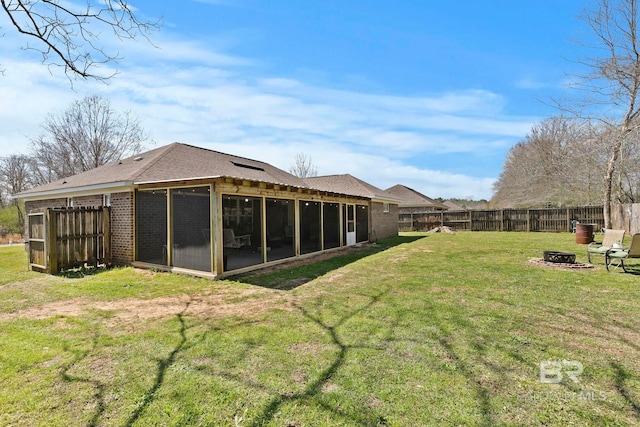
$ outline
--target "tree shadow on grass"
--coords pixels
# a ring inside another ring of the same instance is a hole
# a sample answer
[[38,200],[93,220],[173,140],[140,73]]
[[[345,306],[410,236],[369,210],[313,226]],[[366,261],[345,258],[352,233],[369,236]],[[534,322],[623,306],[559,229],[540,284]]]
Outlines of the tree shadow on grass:
[[[365,304],[343,316],[332,324],[322,319],[321,315],[312,313],[300,305],[294,305],[302,314],[305,318],[313,322],[323,331],[330,336],[332,344],[336,346],[338,351],[329,365],[312,381],[307,384],[303,391],[296,393],[279,393],[270,400],[251,425],[257,427],[267,424],[273,420],[279,408],[284,404],[291,402],[307,400],[317,396],[322,392],[323,386],[328,383],[344,363],[350,350],[358,348],[369,348],[362,345],[350,345],[342,340],[337,329],[355,316],[367,310],[380,301],[391,289],[387,289],[368,297],[369,301]],[[388,424],[383,416],[373,413],[363,416],[359,416],[355,414],[348,414],[339,408],[320,403],[325,410],[361,425],[375,425],[384,426]]]
[[[85,359],[97,348],[99,337],[98,333],[96,332],[93,337],[91,346],[89,349],[76,353],[72,361],[64,365],[63,365],[60,376],[64,382],[71,383],[85,383],[92,386],[95,390],[95,392],[93,397],[96,403],[96,411],[87,423],[87,427],[92,427],[97,425],[105,410],[105,402],[104,397],[106,386],[101,381],[77,375],[71,374],[70,371],[77,365]],[[66,347],[65,350],[69,351]]]
[[262,287],[281,290],[292,290],[321,276],[364,258],[384,251],[392,247],[422,239],[427,236],[397,236],[361,246],[352,246],[343,248],[334,252],[324,252],[302,260],[296,259],[271,267],[254,272],[238,275],[233,278],[240,282]]
[[626,383],[632,376],[627,371],[624,367],[617,363],[611,363],[611,367],[614,369],[615,373],[614,379],[615,381],[615,387],[617,391],[623,398],[632,409],[634,413],[636,418],[640,418],[640,403],[636,401],[630,392]]
[[[153,383],[143,396],[142,400],[138,405],[124,425],[129,427],[135,425],[138,420],[142,417],[145,411],[153,402],[156,398],[159,391],[165,383],[165,377],[167,372],[174,364],[179,354],[205,341],[208,335],[212,333],[221,331],[221,329],[214,327],[209,328],[198,337],[187,339],[187,332],[192,327],[188,327],[186,321],[187,314],[191,301],[187,301],[182,311],[176,315],[176,317],[180,325],[178,332],[180,339],[171,352],[165,357],[156,359],[157,366],[155,378]],[[251,321],[244,321],[239,324],[245,325]]]
[[184,318],[184,315],[189,306],[190,302],[187,302],[185,307],[182,312],[178,313],[176,316],[180,324],[179,334],[180,338],[179,342],[169,354],[168,357],[156,359],[157,367],[156,376],[153,385],[148,389],[143,398],[141,403],[137,407],[125,424],[127,426],[131,426],[138,420],[145,410],[154,399],[158,391],[162,386],[164,382],[167,370],[174,364],[176,358],[187,342],[186,332],[187,328]]

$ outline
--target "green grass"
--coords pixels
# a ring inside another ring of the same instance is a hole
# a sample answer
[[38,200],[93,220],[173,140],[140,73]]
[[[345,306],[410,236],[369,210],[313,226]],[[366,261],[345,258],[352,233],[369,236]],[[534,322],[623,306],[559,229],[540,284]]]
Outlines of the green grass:
[[[18,206],[13,206],[0,207],[0,230],[4,227],[11,233],[17,233],[21,234],[24,229],[24,224],[19,220],[18,211]],[[20,208],[24,213],[24,206],[21,204]]]
[[[526,263],[548,249],[577,252],[579,261],[586,261],[586,246],[576,244],[574,235],[535,233],[462,233],[402,236],[319,262],[218,281],[122,268],[80,278],[52,277],[26,271],[26,256],[20,247],[0,247],[0,425],[24,426],[43,425],[362,426],[477,425],[637,425],[640,421],[640,276],[618,272],[606,273],[599,258],[599,268],[587,271],[565,271],[531,266]],[[540,382],[541,361],[578,361],[585,368],[576,384],[564,372],[561,384]]]

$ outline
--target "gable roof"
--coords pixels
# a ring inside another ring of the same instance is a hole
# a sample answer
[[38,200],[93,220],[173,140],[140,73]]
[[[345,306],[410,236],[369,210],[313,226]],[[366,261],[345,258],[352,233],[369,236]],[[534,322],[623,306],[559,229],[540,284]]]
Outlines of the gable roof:
[[400,184],[394,186],[385,190],[401,200],[399,207],[419,207],[448,210],[447,206],[434,200],[427,196],[415,190]]
[[306,188],[397,203],[397,199],[390,194],[350,175],[336,175],[303,179],[275,167],[267,163],[194,146],[175,142],[128,158],[109,163],[94,169],[62,179],[17,194],[14,196],[25,199],[40,199],[48,197],[59,197],[65,194],[94,194],[102,192],[128,191],[134,185],[139,184],[225,177],[283,185],[299,188]]
[[443,203],[443,204],[447,206],[449,209],[450,210],[468,210],[452,201],[448,200]]
[[74,190],[119,187],[145,183],[199,179],[206,178],[228,177],[304,188],[308,185],[300,178],[264,162],[249,159],[180,143],[174,143],[125,159],[109,163],[94,169],[62,179],[19,193],[17,197],[25,197],[58,193]]
[[317,190],[341,193],[349,195],[359,196],[378,201],[387,202],[395,204],[399,204],[399,199],[388,192],[359,179],[349,174],[342,174],[340,175],[333,175],[310,177],[304,179],[308,186]]

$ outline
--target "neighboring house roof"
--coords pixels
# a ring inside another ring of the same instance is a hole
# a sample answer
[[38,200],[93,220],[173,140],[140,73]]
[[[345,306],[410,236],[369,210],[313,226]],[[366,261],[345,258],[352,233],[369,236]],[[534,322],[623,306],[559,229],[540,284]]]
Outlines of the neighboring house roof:
[[446,210],[449,208],[444,204],[440,203],[421,193],[415,190],[400,184],[394,186],[385,190],[401,200],[399,206],[400,208],[407,207],[416,207]]
[[465,208],[459,205],[454,202],[448,200],[443,203],[443,204],[447,206],[449,209],[450,210],[466,210]]
[[368,198],[374,200],[398,204],[400,200],[390,193],[357,178],[349,174],[342,174],[340,175],[332,175],[312,177],[305,178],[305,181],[309,187],[323,191],[329,191]]

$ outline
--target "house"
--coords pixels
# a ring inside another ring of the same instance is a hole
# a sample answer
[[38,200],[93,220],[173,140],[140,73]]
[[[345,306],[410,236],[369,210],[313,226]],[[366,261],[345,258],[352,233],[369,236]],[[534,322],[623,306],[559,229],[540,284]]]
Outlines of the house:
[[460,211],[465,210],[467,209],[450,200],[448,200],[442,203],[449,208],[448,209],[450,210],[453,211]]
[[404,231],[416,231],[424,229],[428,229],[435,224],[436,218],[434,214],[448,210],[448,207],[409,187],[399,184],[384,190],[399,199],[398,216],[399,226],[399,230]]
[[[305,255],[397,235],[397,200],[378,189],[366,193],[345,185],[330,185],[331,178],[302,179],[266,163],[180,143],[174,143],[129,158],[110,163],[89,171],[34,188],[16,195],[24,200],[27,213],[44,208],[110,206],[111,258],[114,264],[183,272],[209,277],[218,277],[231,273],[239,273]],[[352,181],[370,189],[376,188],[352,177]]]
[[430,198],[427,196],[413,189],[400,184],[394,186],[387,189],[387,192],[399,199],[399,208],[401,213],[418,213],[449,210],[447,206]]

